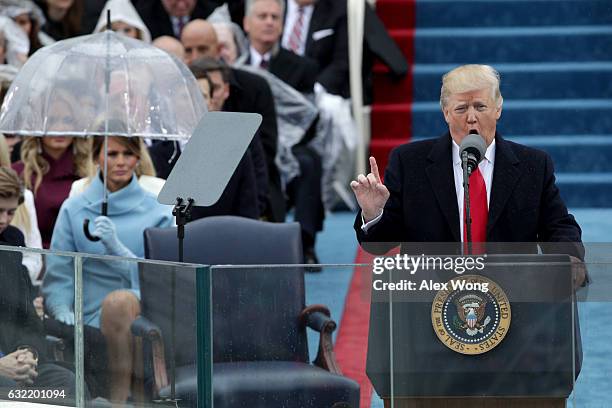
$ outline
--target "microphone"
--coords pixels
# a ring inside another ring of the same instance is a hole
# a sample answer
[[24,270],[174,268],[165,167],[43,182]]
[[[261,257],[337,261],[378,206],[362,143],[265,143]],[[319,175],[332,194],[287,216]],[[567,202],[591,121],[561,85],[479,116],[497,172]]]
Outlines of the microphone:
[[[469,134],[461,142],[459,155],[462,159],[462,168],[466,162],[467,164],[468,174],[471,174],[476,168],[485,155],[486,149],[486,144],[483,138],[478,134],[476,130],[471,130]],[[463,160],[465,154],[467,157],[467,161]]]

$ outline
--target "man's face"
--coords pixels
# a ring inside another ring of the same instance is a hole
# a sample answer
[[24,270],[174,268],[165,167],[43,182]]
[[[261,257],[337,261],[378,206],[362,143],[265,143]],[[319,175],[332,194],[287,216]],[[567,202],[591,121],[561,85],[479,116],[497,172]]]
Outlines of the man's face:
[[472,130],[476,130],[485,140],[488,146],[493,140],[495,136],[496,124],[501,115],[502,108],[497,106],[492,97],[490,88],[462,93],[452,94],[443,108],[443,113],[453,140],[459,145],[465,136]]
[[245,30],[248,34],[252,44],[260,44],[268,49],[278,42],[282,32],[282,11],[278,2],[274,0],[259,0],[252,4],[250,15],[245,16],[244,23]]
[[206,101],[207,106],[207,110],[212,111],[211,100],[211,92],[210,85],[208,80],[204,78],[196,79],[205,101]]
[[191,15],[195,7],[196,0],[161,0],[162,4],[166,11],[170,16],[180,17],[187,16]]
[[223,105],[225,101],[229,96],[230,91],[229,84],[223,81],[222,75],[220,71],[209,71],[208,75],[211,80],[212,86],[213,87],[209,107],[211,111],[222,111]]
[[15,214],[18,204],[18,197],[12,198],[0,198],[0,234],[5,230],[12,220]]
[[218,43],[213,29],[208,30],[203,30],[199,28],[186,28],[181,36],[181,43],[183,44],[185,51],[185,63],[189,64],[198,58],[207,57],[217,58],[218,54]]

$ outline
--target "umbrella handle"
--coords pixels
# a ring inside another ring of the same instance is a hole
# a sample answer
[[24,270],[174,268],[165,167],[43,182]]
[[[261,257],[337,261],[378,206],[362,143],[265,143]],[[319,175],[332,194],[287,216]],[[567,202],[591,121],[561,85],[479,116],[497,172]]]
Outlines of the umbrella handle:
[[91,241],[96,242],[100,240],[100,238],[92,235],[91,234],[89,230],[89,226],[90,220],[88,219],[84,219],[83,224],[83,230],[85,235],[87,239]]

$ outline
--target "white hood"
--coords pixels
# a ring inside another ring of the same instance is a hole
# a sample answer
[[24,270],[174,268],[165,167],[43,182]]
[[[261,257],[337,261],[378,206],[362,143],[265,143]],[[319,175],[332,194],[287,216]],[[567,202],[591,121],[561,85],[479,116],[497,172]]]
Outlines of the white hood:
[[111,22],[121,21],[132,26],[137,28],[141,32],[143,41],[147,43],[151,43],[151,35],[148,29],[132,4],[130,0],[108,0],[100,16],[96,26],[93,32],[98,32],[103,31],[107,23],[107,10],[111,9]]

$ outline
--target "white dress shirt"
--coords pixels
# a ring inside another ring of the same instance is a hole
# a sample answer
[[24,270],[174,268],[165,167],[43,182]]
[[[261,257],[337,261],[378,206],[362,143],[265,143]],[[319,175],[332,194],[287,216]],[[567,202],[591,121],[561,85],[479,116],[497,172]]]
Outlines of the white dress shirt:
[[269,64],[271,57],[271,52],[268,52],[263,55],[259,54],[259,53],[256,49],[251,46],[250,47],[250,66],[260,68],[261,62],[263,60],[267,61]]
[[[460,235],[462,243],[463,241],[463,231],[464,227],[463,212],[464,191],[463,184],[463,170],[461,166],[461,160],[459,154],[459,147],[453,139],[452,144],[452,157],[454,176],[454,181],[456,193],[460,224]],[[487,148],[484,156],[486,157],[479,163],[479,169],[483,177],[485,183],[487,194],[487,205],[489,207],[495,156],[495,139]],[[370,227],[374,225],[381,219],[383,212],[381,211],[380,215],[366,223],[362,216],[362,229],[365,233]]]
[[[296,19],[297,21],[299,6],[295,0],[287,0],[287,8],[281,44],[285,48],[291,50],[289,46],[289,40],[291,36]],[[305,52],[306,41],[307,39],[310,23],[314,8],[313,4],[304,6],[304,13],[302,21],[302,31],[300,35],[300,44],[296,54],[303,56]]]

